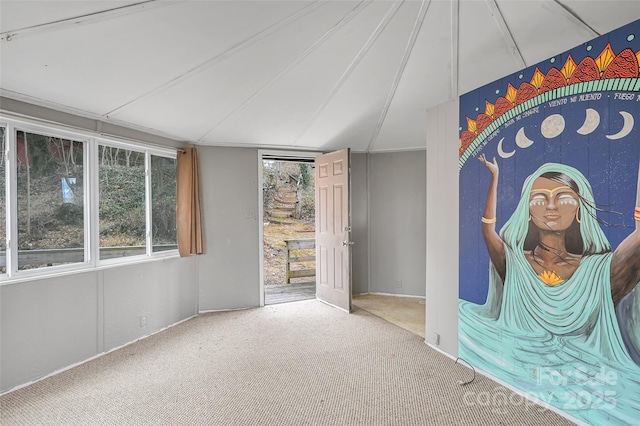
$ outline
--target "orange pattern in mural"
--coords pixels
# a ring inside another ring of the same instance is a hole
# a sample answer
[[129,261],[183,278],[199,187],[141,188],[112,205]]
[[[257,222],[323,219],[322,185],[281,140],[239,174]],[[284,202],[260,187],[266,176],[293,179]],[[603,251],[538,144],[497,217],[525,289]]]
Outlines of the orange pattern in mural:
[[506,95],[498,97],[494,104],[486,101],[485,112],[478,115],[475,120],[467,117],[467,129],[462,131],[459,143],[459,155],[461,157],[477,136],[494,121],[510,109],[548,91],[567,85],[603,79],[622,78],[631,78],[640,76],[640,51],[635,53],[630,49],[624,49],[616,56],[612,49],[609,43],[596,59],[586,56],[577,66],[570,54],[561,69],[551,68],[545,76],[537,67],[530,82],[523,82],[517,89],[509,83]]

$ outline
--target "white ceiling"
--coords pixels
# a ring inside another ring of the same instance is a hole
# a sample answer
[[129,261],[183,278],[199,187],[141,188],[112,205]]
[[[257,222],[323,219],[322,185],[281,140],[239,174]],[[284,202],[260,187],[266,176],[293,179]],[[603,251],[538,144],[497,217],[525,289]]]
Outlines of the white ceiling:
[[344,147],[370,152],[425,148],[426,110],[492,81],[536,63],[640,18],[640,1],[541,0],[309,1],[179,1],[21,1],[0,1],[0,95],[197,144],[329,150]]

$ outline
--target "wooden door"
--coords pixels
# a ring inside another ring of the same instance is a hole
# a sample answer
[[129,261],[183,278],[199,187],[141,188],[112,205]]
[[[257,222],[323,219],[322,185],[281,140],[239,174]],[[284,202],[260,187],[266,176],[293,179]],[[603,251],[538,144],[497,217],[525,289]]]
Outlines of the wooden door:
[[344,149],[320,156],[315,158],[316,186],[316,205],[315,209],[316,231],[316,296],[319,300],[351,313],[351,247],[350,198],[349,193],[350,149]]

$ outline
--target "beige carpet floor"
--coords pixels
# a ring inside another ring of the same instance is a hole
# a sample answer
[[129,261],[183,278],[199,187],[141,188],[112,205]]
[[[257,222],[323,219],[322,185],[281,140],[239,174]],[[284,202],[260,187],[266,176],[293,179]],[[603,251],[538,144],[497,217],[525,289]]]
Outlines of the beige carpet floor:
[[361,295],[354,295],[352,299],[352,304],[357,307],[382,318],[392,323],[424,338],[425,336],[425,298],[402,297],[374,294],[363,294]]
[[308,300],[242,311],[205,314],[84,364],[0,397],[0,423],[4,426],[25,425],[405,425],[566,425],[571,423],[554,413],[532,404],[486,378],[479,376],[469,385],[461,386],[456,381],[468,379],[471,371],[425,345],[421,337],[359,309],[350,315],[315,300]]

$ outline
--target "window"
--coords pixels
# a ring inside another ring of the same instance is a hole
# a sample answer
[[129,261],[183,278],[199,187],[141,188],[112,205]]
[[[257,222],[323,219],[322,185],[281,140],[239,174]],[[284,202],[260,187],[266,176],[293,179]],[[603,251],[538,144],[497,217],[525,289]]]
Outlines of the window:
[[98,155],[99,167],[99,217],[100,259],[141,255],[146,253],[146,220],[145,183],[145,152],[103,145],[99,145]]
[[83,165],[84,143],[57,137],[22,131],[16,131],[17,173],[17,214],[18,232],[17,236],[18,256],[18,270],[30,269],[85,261],[84,238],[85,223],[84,212],[84,169]]
[[151,155],[151,182],[152,214],[152,251],[155,252],[177,249],[176,216],[176,159]]
[[96,135],[88,131],[69,129],[28,119],[9,117],[0,114],[0,281],[64,271],[84,270],[104,264],[137,261],[147,258],[177,255],[176,209],[177,162],[175,149],[147,145],[141,142],[127,141]]

